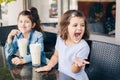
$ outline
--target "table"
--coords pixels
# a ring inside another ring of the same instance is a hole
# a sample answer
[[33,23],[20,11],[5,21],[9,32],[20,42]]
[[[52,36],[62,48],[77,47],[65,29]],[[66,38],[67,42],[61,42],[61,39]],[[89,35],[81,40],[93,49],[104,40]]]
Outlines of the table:
[[8,57],[7,64],[7,66],[13,79],[16,80],[74,80],[72,78],[68,76],[63,73],[58,71],[57,68],[53,68],[51,71],[45,72],[39,72],[41,73],[35,72],[35,67],[33,67],[31,63],[28,63],[24,65],[13,65],[11,62],[12,57]]

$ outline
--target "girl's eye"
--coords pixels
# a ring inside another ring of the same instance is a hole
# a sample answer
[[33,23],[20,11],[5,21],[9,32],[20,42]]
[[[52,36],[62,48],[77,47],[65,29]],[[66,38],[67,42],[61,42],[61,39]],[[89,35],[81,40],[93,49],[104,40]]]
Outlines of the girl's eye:
[[29,21],[25,21],[25,23],[31,23]]
[[85,24],[81,24],[82,27],[85,27]]
[[22,20],[18,21],[21,23],[22,23]]
[[26,21],[26,23],[29,23],[29,21]]
[[73,26],[73,27],[77,27],[77,24],[76,24],[74,25]]

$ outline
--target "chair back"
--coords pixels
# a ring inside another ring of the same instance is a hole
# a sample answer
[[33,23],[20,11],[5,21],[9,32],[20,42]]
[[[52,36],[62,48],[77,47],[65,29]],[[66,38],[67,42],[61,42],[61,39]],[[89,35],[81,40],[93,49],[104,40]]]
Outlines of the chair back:
[[[120,75],[119,77],[120,73],[120,45],[113,44],[104,42],[96,41],[92,41],[90,45],[89,43],[91,51],[89,57],[90,64],[85,67],[87,68],[85,68],[89,78],[89,80],[120,80]],[[88,43],[91,41],[87,41]]]
[[17,29],[17,26],[16,25],[12,25],[10,26],[6,26],[0,27],[0,36],[1,34],[0,39],[0,45],[3,46],[4,46],[7,39],[8,34],[9,34],[12,29]]

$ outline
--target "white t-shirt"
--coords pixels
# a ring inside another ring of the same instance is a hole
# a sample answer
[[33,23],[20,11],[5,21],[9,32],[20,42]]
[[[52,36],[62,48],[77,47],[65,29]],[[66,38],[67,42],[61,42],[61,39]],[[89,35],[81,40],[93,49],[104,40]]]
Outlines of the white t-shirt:
[[58,63],[58,70],[61,72],[65,73],[67,75],[72,77],[77,80],[89,80],[85,71],[84,70],[85,67],[84,67],[77,73],[73,73],[71,70],[71,66],[73,59],[77,56],[81,57],[79,58],[87,59],[89,54],[90,49],[86,41],[82,39],[79,43],[71,46],[66,46],[64,41],[60,38],[60,35],[59,37],[58,35],[56,44],[55,48],[58,52],[58,58],[59,56]]

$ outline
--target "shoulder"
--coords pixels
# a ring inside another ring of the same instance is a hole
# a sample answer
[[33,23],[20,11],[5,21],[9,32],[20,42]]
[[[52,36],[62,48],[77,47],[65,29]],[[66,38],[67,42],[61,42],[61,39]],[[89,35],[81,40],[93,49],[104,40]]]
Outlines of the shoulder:
[[64,42],[60,36],[61,35],[57,35],[57,42]]
[[57,34],[57,39],[61,39],[59,34],[58,36]]
[[83,39],[77,44],[80,46],[85,47],[89,47],[88,43]]
[[59,47],[64,46],[64,42],[59,35],[57,36],[56,47]]
[[42,43],[44,39],[43,38],[43,34],[42,33],[38,31],[35,31],[31,33],[30,36],[30,43],[36,43],[37,41],[37,43],[41,42]]
[[34,37],[43,37],[43,36],[42,32],[37,31],[35,30],[33,34]]

